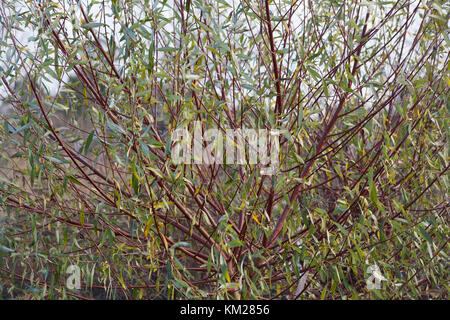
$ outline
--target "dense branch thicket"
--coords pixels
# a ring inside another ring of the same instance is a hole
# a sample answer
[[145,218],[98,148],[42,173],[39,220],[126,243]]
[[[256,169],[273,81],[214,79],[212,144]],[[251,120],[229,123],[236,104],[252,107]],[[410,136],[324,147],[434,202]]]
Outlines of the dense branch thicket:
[[[64,298],[275,299],[448,298],[448,249],[449,83],[449,3],[443,0],[417,1],[202,0],[22,1],[0,1],[0,93],[2,105],[0,135],[0,282],[4,297],[58,299]],[[193,131],[194,122],[202,128],[279,130],[279,165],[273,175],[261,175],[261,164],[174,164],[172,132],[182,127]],[[73,264],[81,269],[81,289],[68,289],[66,271]],[[366,285],[375,264],[384,278],[374,291]]]

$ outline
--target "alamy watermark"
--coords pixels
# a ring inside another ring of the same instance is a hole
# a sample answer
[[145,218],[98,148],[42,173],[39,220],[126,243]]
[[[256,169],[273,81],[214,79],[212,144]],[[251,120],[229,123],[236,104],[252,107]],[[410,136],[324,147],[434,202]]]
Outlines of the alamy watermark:
[[371,276],[366,279],[366,285],[368,290],[380,289],[381,287],[381,282],[383,281],[387,281],[387,279],[382,275],[380,270],[378,266],[375,263],[374,265],[370,265],[367,269],[367,273]]
[[173,164],[195,164],[212,165],[216,164],[239,165],[244,165],[248,164],[261,165],[260,173],[263,175],[271,175],[275,173],[279,165],[279,130],[255,129],[244,128],[220,130],[215,128],[203,130],[200,121],[195,121],[193,127],[193,134],[186,128],[179,128],[174,131],[171,137],[172,141],[172,146],[171,151]]
[[76,265],[71,265],[67,268],[66,273],[70,275],[69,276],[66,281],[66,287],[71,290],[75,290],[73,289],[80,290],[81,288],[81,273],[80,268]]

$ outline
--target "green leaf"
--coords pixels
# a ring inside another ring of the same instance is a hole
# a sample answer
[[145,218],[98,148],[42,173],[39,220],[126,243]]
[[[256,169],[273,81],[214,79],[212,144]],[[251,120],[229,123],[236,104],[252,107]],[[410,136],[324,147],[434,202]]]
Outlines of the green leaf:
[[84,225],[85,217],[85,215],[84,210],[81,210],[80,215],[80,224],[83,225]]
[[340,224],[336,222],[333,223],[338,227],[338,228],[340,231],[344,236],[345,237],[349,236],[348,235],[348,231]]
[[126,131],[121,127],[113,122],[109,120],[107,122],[107,127],[111,129],[112,131],[117,132],[118,132],[125,135],[126,133]]
[[188,14],[190,12],[191,0],[187,0],[186,3],[186,10]]
[[157,49],[157,51],[166,52],[171,52],[178,51],[178,49],[173,47],[161,47]]
[[132,184],[134,191],[135,194],[137,195],[139,191],[139,180],[138,178],[135,170],[133,170],[132,180]]
[[150,45],[148,57],[148,69],[151,74],[153,72],[154,64],[154,41],[152,41]]
[[44,156],[44,158],[52,162],[54,162],[58,164],[69,163],[70,163],[70,161],[65,159],[61,159],[49,156]]
[[421,234],[428,242],[433,243],[433,241],[431,237],[425,229],[420,226],[418,226],[418,228]]
[[374,204],[381,210],[383,210],[383,207],[379,200],[378,200],[376,187],[374,182],[373,179],[373,169],[374,168],[370,167],[369,172],[369,197],[373,204]]
[[128,27],[124,27],[124,29],[126,33],[133,41],[137,41],[137,37],[135,33],[129,28]]
[[190,243],[189,242],[185,242],[181,241],[179,242],[178,242],[174,244],[169,248],[171,249],[175,249],[179,247],[190,247]]
[[15,251],[14,250],[9,248],[2,245],[0,245],[0,250],[7,253],[11,253]]
[[104,26],[106,25],[102,23],[92,22],[90,23],[86,23],[80,26],[83,28],[88,29],[90,29],[95,28],[103,26]]
[[244,244],[246,243],[238,239],[235,239],[231,241],[227,244],[227,247],[231,249],[232,248],[238,247],[243,245]]
[[92,130],[92,131],[89,135],[85,143],[84,151],[85,155],[87,155],[90,145],[93,139],[94,134],[94,130]]

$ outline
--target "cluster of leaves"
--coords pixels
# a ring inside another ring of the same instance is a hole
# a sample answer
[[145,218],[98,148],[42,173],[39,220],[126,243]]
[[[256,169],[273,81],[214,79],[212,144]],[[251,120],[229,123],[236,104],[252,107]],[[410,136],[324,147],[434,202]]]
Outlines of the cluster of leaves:
[[[443,0],[410,0],[388,1],[212,0],[0,1],[1,146],[0,205],[0,287],[6,297],[49,298],[97,298],[99,292],[107,298],[228,299],[275,299],[446,298],[448,293],[448,119],[450,74],[449,65],[449,3]],[[173,164],[171,135],[177,128],[192,127],[195,120],[205,129],[254,128],[280,130],[279,169],[271,176],[260,174],[261,164],[229,165]],[[81,290],[68,290],[66,270],[71,264],[81,268]],[[366,283],[371,265],[377,265],[385,279],[379,289],[369,290]]]

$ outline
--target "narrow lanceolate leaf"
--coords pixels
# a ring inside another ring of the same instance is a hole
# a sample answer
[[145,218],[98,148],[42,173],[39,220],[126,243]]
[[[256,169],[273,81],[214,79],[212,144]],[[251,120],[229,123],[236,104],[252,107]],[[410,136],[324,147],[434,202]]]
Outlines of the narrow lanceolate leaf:
[[188,14],[190,12],[191,0],[186,0],[186,10]]
[[419,226],[418,227],[418,228],[421,234],[428,242],[432,243],[433,241],[430,235],[429,234],[423,227]]
[[94,22],[90,22],[92,23],[86,23],[81,25],[82,28],[89,29],[97,28],[105,25],[102,23]]
[[155,61],[154,60],[154,49],[155,47],[153,38],[152,36],[152,40],[150,44],[148,55],[148,69],[151,74],[153,71]]
[[184,241],[179,241],[181,242],[178,242],[174,244],[169,248],[174,249],[175,249],[179,247],[189,247],[190,245],[189,243]]
[[126,33],[133,41],[137,41],[137,37],[135,33],[129,28],[128,27],[124,27],[124,29]]
[[15,251],[14,250],[5,246],[1,245],[0,246],[0,250],[7,253],[11,253]]
[[137,175],[135,170],[133,170],[132,180],[132,184],[134,192],[137,195],[139,192],[139,179]]
[[85,217],[85,215],[84,210],[81,210],[80,215],[80,224],[83,225],[84,225]]
[[44,158],[49,160],[55,163],[60,164],[66,163],[70,163],[71,161],[66,159],[53,157],[51,156],[44,156]]
[[227,247],[231,249],[232,248],[239,247],[245,244],[246,243],[242,241],[237,239],[235,239],[231,241],[227,244]]
[[120,133],[125,135],[126,133],[126,132],[121,126],[116,124],[116,123],[113,122],[108,120],[107,123],[107,125],[112,131]]
[[376,187],[373,178],[373,169],[372,166],[369,170],[369,197],[373,204],[374,204],[381,210],[383,210],[383,207],[381,203],[378,199]]
[[92,130],[87,139],[86,140],[84,150],[85,155],[87,155],[94,136],[94,131],[96,130]]

